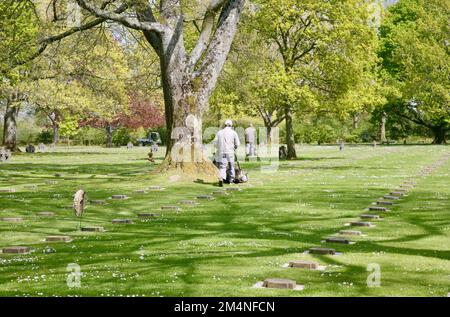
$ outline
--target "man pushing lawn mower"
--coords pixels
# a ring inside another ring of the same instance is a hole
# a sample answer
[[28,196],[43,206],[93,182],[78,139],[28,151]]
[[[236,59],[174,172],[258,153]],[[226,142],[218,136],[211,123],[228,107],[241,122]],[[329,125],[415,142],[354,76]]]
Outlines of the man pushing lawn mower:
[[[247,176],[241,169],[234,151],[240,146],[239,138],[236,132],[232,128],[233,124],[231,120],[226,120],[224,128],[218,132],[213,142],[216,148],[215,160],[216,164],[219,169],[219,186],[223,188],[223,183],[238,183],[247,181]],[[238,168],[235,167],[237,163]]]

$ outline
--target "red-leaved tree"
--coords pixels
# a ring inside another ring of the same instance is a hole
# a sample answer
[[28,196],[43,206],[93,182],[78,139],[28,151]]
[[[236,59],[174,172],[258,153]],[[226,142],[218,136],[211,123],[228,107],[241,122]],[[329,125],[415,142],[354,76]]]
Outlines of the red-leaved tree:
[[161,107],[159,106],[148,97],[139,95],[138,93],[129,93],[129,104],[126,112],[121,112],[112,119],[108,120],[97,115],[92,114],[79,122],[79,127],[89,126],[94,128],[105,129],[106,133],[106,147],[112,147],[112,134],[114,130],[119,128],[138,129],[138,128],[151,129],[163,127],[165,123],[164,114]]

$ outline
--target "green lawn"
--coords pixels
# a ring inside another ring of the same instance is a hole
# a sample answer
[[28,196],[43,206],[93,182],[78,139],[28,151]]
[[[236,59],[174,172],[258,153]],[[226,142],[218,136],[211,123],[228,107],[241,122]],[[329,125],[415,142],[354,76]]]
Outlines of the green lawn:
[[[342,153],[336,147],[298,147],[299,160],[280,163],[279,170],[273,173],[263,172],[257,163],[244,164],[250,175],[250,182],[240,187],[244,190],[192,207],[184,207],[181,213],[159,210],[160,206],[174,204],[183,199],[194,199],[199,194],[208,194],[217,189],[210,184],[183,182],[150,173],[154,167],[145,160],[147,149],[106,149],[94,147],[59,148],[56,152],[30,155],[16,155],[12,162],[0,164],[0,189],[15,188],[15,193],[0,193],[0,216],[24,216],[23,223],[0,222],[0,247],[18,245],[30,246],[34,251],[29,255],[14,255],[0,254],[0,296],[294,296],[446,296],[450,289],[450,160],[428,176],[416,176],[419,170],[434,163],[450,152],[450,148],[441,146],[346,147]],[[352,245],[330,245],[343,254],[333,256],[302,254],[310,247],[327,245],[320,240],[346,228],[344,224],[356,219],[372,203],[409,178],[415,179],[418,185],[372,228],[357,228],[368,235],[351,238],[358,242]],[[107,205],[88,205],[82,225],[103,225],[107,233],[82,233],[76,230],[78,222],[70,208],[73,193],[82,187],[91,199],[107,199]],[[304,291],[279,290],[251,288],[255,283],[269,277],[289,278],[306,287]],[[283,268],[285,262],[301,259],[313,259],[328,267],[324,271]],[[66,283],[68,263],[79,263],[82,273],[80,288],[69,288]],[[379,264],[381,269],[381,287],[371,288],[367,286],[367,266],[371,263]],[[75,240],[70,243],[55,243],[43,242],[46,235],[71,235]],[[162,213],[160,218],[142,222],[136,219],[136,212]],[[132,225],[112,225],[113,218],[128,218],[137,220]],[[138,194],[133,191],[160,184],[165,190]],[[35,214],[42,211],[56,212],[55,218],[38,218]],[[118,201],[108,199],[113,194],[127,194],[131,199]],[[48,254],[42,251],[49,245],[57,252]],[[58,184],[45,184],[49,180],[56,180]],[[26,185],[38,185],[34,189]]]

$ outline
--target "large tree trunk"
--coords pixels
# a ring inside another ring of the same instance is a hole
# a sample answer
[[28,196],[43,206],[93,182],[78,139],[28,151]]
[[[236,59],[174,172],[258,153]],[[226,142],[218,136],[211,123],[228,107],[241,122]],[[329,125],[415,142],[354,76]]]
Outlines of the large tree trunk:
[[380,135],[380,143],[382,143],[387,142],[386,135],[386,126],[387,116],[385,112],[383,112],[381,118]]
[[53,134],[53,144],[56,145],[58,144],[60,139],[59,134],[59,127],[57,123],[56,122],[53,126],[52,124]]
[[294,129],[293,126],[293,118],[292,109],[290,105],[286,105],[285,107],[285,111],[286,133],[287,155],[287,159],[296,159],[297,157],[295,147]]
[[112,134],[113,130],[111,124],[108,123],[106,126],[105,131],[106,129],[106,146],[107,148],[111,148],[113,147],[112,138]]
[[355,113],[354,115],[353,113],[352,119],[352,123],[353,129],[357,129],[359,127],[359,123],[360,115],[359,113]]
[[53,144],[56,145],[58,144],[60,139],[59,134],[59,122],[58,124],[59,118],[58,113],[55,111],[48,116],[50,120],[53,132]]
[[4,117],[3,143],[4,147],[12,151],[19,151],[19,148],[17,146],[17,126],[16,119],[18,115],[20,107],[18,103],[14,105],[9,99],[6,105],[6,111]]
[[432,129],[432,130],[434,137],[433,144],[445,144],[447,143],[446,136],[448,129],[446,129],[445,125],[441,125]]

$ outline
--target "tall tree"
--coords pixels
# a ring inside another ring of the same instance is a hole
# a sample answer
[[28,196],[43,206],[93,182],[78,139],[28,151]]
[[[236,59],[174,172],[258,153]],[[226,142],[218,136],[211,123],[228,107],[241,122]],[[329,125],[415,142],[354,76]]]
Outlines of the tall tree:
[[[350,89],[362,80],[367,78],[365,74],[370,71],[375,60],[374,52],[376,43],[375,30],[368,24],[370,12],[367,1],[357,0],[338,1],[292,0],[258,0],[259,6],[255,16],[255,26],[268,43],[275,46],[279,53],[282,63],[284,75],[280,74],[280,78],[293,79],[307,99],[313,96],[319,104],[336,108],[336,101]],[[288,158],[292,159],[296,157],[293,120],[294,111],[308,102],[293,98],[298,101],[297,105],[291,103],[292,92],[290,88],[298,89],[291,85],[280,89],[285,91],[284,98],[279,99],[283,106],[286,125],[286,140],[288,151]]]
[[18,150],[16,138],[17,132],[17,116],[19,112],[21,103],[26,100],[26,95],[19,91],[16,86],[26,74],[27,70],[25,66],[18,68],[22,60],[28,56],[29,52],[35,48],[36,44],[37,28],[35,24],[36,17],[33,4],[29,1],[23,1],[5,0],[0,2],[0,41],[1,45],[0,56],[0,99],[5,100],[6,110],[4,116],[3,137],[2,144],[8,149],[14,151]]
[[450,29],[448,21],[450,9],[450,2],[437,0],[401,0],[390,8],[380,29],[381,42],[380,56],[382,60],[382,77],[388,87],[388,102],[385,108],[389,115],[409,120],[428,129],[434,136],[434,143],[439,144],[446,143],[447,138],[450,131],[450,82],[449,78],[450,68],[450,44],[448,36]]
[[[215,175],[216,171],[212,164],[204,155],[202,141],[202,117],[208,106],[208,100],[215,86],[219,75],[229,51],[234,35],[236,31],[245,0],[212,0],[205,3],[174,0],[163,0],[152,2],[140,0],[136,1],[97,1],[77,0],[78,4],[87,12],[100,19],[117,22],[128,28],[140,31],[151,45],[159,57],[162,77],[162,83],[164,94],[166,123],[171,136],[168,146],[164,168],[180,168],[187,171],[204,172]],[[197,40],[189,51],[185,43],[185,38],[188,39],[189,29],[186,24],[192,25],[198,21],[202,20]],[[191,149],[195,150],[187,156]],[[185,120],[192,117],[195,120]]]

